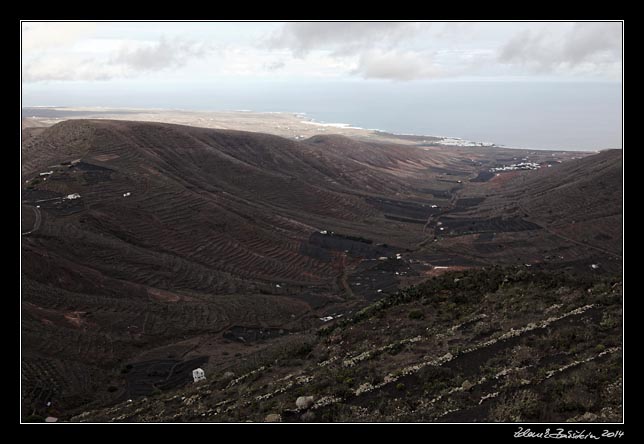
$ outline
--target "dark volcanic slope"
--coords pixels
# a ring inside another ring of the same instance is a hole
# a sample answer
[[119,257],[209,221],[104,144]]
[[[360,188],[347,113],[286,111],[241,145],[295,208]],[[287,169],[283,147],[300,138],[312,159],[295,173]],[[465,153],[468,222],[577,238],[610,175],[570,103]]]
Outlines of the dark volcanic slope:
[[[220,371],[266,351],[294,345],[309,328],[322,324],[320,317],[354,310],[403,286],[426,279],[432,265],[536,264],[569,265],[588,270],[591,263],[601,263],[600,271],[616,271],[621,264],[615,244],[621,235],[621,182],[617,180],[622,155],[606,153],[518,175],[505,181],[471,182],[484,167],[510,155],[509,150],[399,146],[360,142],[338,136],[318,136],[298,142],[270,135],[152,123],[74,119],[23,137],[22,256],[22,324],[24,412],[42,411],[46,402],[53,402],[47,413],[65,414],[186,384],[186,368],[200,364],[209,372]],[[568,160],[568,154],[529,153],[535,161]],[[573,231],[567,218],[585,230]],[[612,262],[602,260],[608,252],[614,256]]]
[[[372,193],[392,194],[412,190],[403,176],[406,168],[415,174],[432,156],[416,150],[415,157],[403,152],[383,159],[376,165],[367,166],[358,159],[348,159],[324,143],[300,144],[274,136],[227,131],[217,131],[160,124],[93,121],[74,121],[55,125],[25,150],[24,175],[26,180],[46,170],[55,170],[46,184],[40,183],[24,194],[28,202],[77,193],[81,198],[59,203],[54,200],[41,207],[45,221],[37,239],[27,241],[27,253],[39,248],[56,251],[66,259],[84,265],[93,264],[101,274],[150,287],[207,292],[234,292],[251,280],[327,284],[336,272],[329,260],[320,260],[302,248],[314,231],[344,224],[361,233],[386,229],[388,223],[374,220],[381,212],[365,201],[364,195]],[[64,250],[36,244],[63,236],[67,244],[78,238],[78,245]],[[83,160],[69,167],[55,165],[75,159]],[[385,171],[393,166],[397,167],[396,175]],[[103,257],[95,257],[96,250],[103,251]],[[396,236],[404,241],[405,233]]]
[[[354,144],[355,154],[346,157],[334,138],[298,143],[270,135],[194,128],[167,124],[76,120],[61,123],[23,140],[23,344],[27,399],[55,398],[68,407],[99,399],[115,366],[144,352],[203,335],[219,335],[230,327],[300,329],[316,319],[310,309],[352,297],[345,275],[362,258],[372,258],[390,252],[393,245],[408,246],[416,242],[434,195],[418,191],[413,184],[432,184],[427,165],[445,164],[446,156],[423,150],[393,147],[390,154],[371,157],[370,152],[385,151],[377,145]],[[422,217],[407,224],[388,217]],[[195,348],[193,343],[178,348],[180,356]]]
[[[216,372],[206,381],[183,389],[84,413],[71,419],[80,422],[136,422],[163,421],[186,422],[261,422],[266,421],[309,422],[622,422],[622,282],[596,277],[572,278],[561,273],[535,273],[522,268],[491,268],[448,273],[384,299],[353,315],[325,326],[297,347],[281,348],[276,360],[259,356],[253,365],[234,368],[240,376],[231,380]],[[309,405],[295,402],[302,396],[312,397]]]
[[[622,230],[623,172],[621,150],[608,150],[598,154],[530,171],[515,171],[504,173],[474,189],[469,189],[474,195],[457,200],[455,206],[433,221],[430,227],[439,236],[439,242],[427,246],[433,255],[456,253],[465,259],[503,263],[525,263],[531,265],[556,268],[569,267],[580,269],[607,270],[613,272],[621,271],[623,234]],[[443,230],[439,231],[437,223],[441,223]]]
[[[516,185],[520,192],[519,205],[529,214],[543,222],[547,227],[561,235],[616,255],[622,255],[622,207],[623,195],[622,180],[623,170],[621,150],[607,150],[596,155],[561,165],[557,168],[544,168],[523,183]],[[508,193],[510,200],[514,195],[511,189]]]

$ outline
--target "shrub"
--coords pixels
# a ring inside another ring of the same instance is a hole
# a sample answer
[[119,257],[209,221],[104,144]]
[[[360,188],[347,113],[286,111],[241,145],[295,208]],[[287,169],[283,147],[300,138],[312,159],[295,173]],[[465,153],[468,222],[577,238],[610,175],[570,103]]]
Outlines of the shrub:
[[306,358],[313,350],[313,344],[309,343],[303,343],[298,345],[291,350],[289,354],[289,357],[296,358]]
[[353,391],[349,388],[345,386],[339,386],[334,389],[335,395],[336,396],[344,400],[346,400],[354,396]]
[[412,319],[423,319],[424,317],[424,313],[419,309],[414,309],[409,312],[409,318]]
[[403,350],[404,346],[404,345],[399,342],[395,342],[397,343],[392,344],[388,351],[389,354],[394,355],[398,354],[399,352]]
[[539,412],[539,398],[535,393],[529,390],[520,390],[513,394],[505,394],[500,398],[498,403],[490,410],[490,420],[497,422],[522,422],[538,418]]
[[24,418],[23,422],[29,423],[44,422],[45,422],[45,418],[39,415],[33,414],[35,415],[30,415],[25,418]]
[[620,320],[616,318],[613,314],[609,312],[605,312],[600,323],[600,329],[603,331],[608,331],[613,329],[619,326],[620,322]]

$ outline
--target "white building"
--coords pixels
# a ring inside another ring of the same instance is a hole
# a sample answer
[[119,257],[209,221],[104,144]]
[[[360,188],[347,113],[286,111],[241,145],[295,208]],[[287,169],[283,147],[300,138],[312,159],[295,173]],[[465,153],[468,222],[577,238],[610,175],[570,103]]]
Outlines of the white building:
[[206,379],[204,370],[200,368],[196,368],[198,369],[194,369],[192,373],[194,382],[196,383],[202,381]]

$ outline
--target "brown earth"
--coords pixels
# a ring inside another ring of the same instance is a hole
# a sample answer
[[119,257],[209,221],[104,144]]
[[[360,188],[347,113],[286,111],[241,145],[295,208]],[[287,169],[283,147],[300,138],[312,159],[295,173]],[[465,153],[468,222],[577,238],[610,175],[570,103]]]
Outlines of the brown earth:
[[[35,227],[35,206],[40,206],[41,224],[22,238],[22,280],[23,412],[44,412],[43,402],[50,402],[67,415],[131,396],[176,388],[188,381],[173,371],[194,359],[210,373],[243,363],[250,366],[283,348],[294,347],[322,322],[319,317],[351,312],[417,281],[434,266],[477,267],[493,264],[524,264],[598,274],[618,272],[621,266],[621,200],[620,151],[570,161],[571,154],[527,151],[536,161],[563,160],[551,169],[522,172],[497,191],[492,182],[468,182],[509,155],[507,149],[427,147],[349,139],[339,135],[324,135],[297,142],[273,135],[155,123],[100,120],[69,120],[23,138],[23,232]],[[583,221],[579,233],[560,222],[564,217]],[[541,203],[554,192],[558,198],[555,208]],[[167,378],[169,385],[159,384],[158,378]]]

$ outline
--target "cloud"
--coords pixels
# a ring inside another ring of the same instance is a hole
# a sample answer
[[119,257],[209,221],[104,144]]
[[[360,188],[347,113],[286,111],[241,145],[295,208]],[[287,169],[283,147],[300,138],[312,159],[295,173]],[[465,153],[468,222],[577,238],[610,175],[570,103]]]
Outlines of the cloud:
[[549,32],[544,29],[538,31],[532,30],[524,30],[515,35],[504,45],[500,49],[497,61],[507,64],[515,64],[525,67],[534,72],[556,72],[564,70],[586,72],[611,70],[621,63],[622,40],[621,31],[621,23],[599,22],[576,23],[564,34]]
[[176,39],[171,40],[161,37],[160,41],[149,44],[137,44],[133,43],[122,47],[118,53],[110,60],[110,64],[121,65],[133,71],[155,71],[170,68],[175,68],[183,66],[191,59],[203,56],[211,50],[212,48],[205,44]]
[[570,63],[575,64],[581,63],[599,56],[608,56],[616,59],[621,57],[622,45],[622,28],[621,23],[577,23],[573,28],[563,46],[563,53]]
[[92,34],[97,28],[97,23],[69,22],[22,22],[22,51],[26,52],[42,50],[53,47],[68,46]]
[[530,23],[350,22],[296,22],[263,24],[259,27],[254,24],[235,23],[223,28],[210,24],[194,28],[188,24],[178,28],[149,24],[145,26],[99,23],[60,22],[54,23],[22,22],[22,75],[25,82],[49,81],[86,81],[133,78],[148,79],[160,78],[209,80],[214,77],[282,79],[355,77],[401,81],[436,78],[477,77],[555,76],[617,79],[621,77],[622,25],[618,22],[599,23],[585,22]]
[[276,71],[281,69],[285,67],[286,63],[283,61],[275,61],[270,63],[264,64],[264,68],[268,71]]
[[85,81],[102,80],[107,80],[119,77],[124,77],[126,73],[121,67],[107,64],[94,58],[75,54],[68,54],[64,56],[50,54],[39,57],[37,59],[23,60],[22,75],[22,82],[29,82],[52,81],[70,81],[81,80]]
[[393,50],[384,52],[377,50],[365,51],[360,55],[357,68],[352,73],[366,78],[385,79],[402,81],[406,81],[418,79],[439,77],[445,74],[441,69],[432,63],[431,54],[408,51],[401,51]]
[[393,48],[402,41],[416,35],[422,28],[422,24],[405,22],[291,22],[285,24],[267,38],[265,44],[270,48],[288,48],[298,57],[306,55],[311,51],[319,49],[332,51],[337,55],[346,55],[353,54],[361,50],[376,46],[388,48]]
[[330,62],[339,67],[346,67],[343,73],[374,79],[386,79],[403,81],[441,76],[442,72],[431,61],[431,52],[426,50],[416,51],[409,49],[409,43],[421,33],[430,29],[433,23],[389,22],[291,22],[283,25],[265,40],[264,45],[270,49],[287,49],[297,59],[305,58],[310,64],[325,58],[327,66]]
[[119,46],[115,46],[108,41],[102,50],[87,51],[87,46],[96,46],[91,40],[80,42],[68,50],[41,51],[23,56],[22,78],[24,82],[53,81],[89,81],[136,77],[142,74],[180,68],[192,60],[205,56],[215,49],[212,45],[184,40],[161,37],[159,41],[119,41]]

